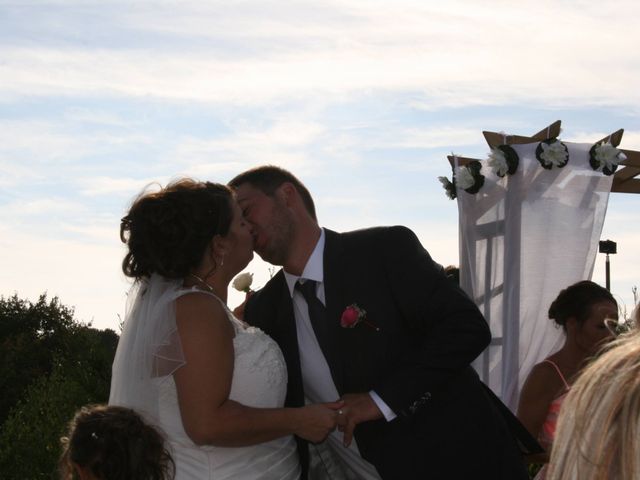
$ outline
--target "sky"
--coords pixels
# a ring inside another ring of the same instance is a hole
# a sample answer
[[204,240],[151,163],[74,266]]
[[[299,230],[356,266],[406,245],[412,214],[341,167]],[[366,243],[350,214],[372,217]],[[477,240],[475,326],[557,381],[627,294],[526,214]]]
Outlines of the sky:
[[[622,148],[640,151],[640,1],[434,1],[428,0],[256,1],[0,1],[0,295],[36,300],[43,292],[74,308],[77,320],[119,332],[129,283],[119,268],[126,249],[119,239],[119,223],[133,200],[146,186],[186,176],[225,183],[242,170],[262,164],[277,164],[294,172],[314,194],[321,225],[340,231],[375,225],[405,224],[414,230],[436,261],[445,265],[458,263],[458,212],[456,202],[448,200],[436,177],[451,174],[447,154],[486,158],[488,151],[482,130],[530,136],[556,120],[562,120],[562,140],[591,143],[623,127]],[[611,256],[612,292],[630,311],[633,301],[632,286],[639,285],[640,195],[611,194],[602,237],[618,242],[618,254]],[[257,258],[246,269],[254,273],[254,287],[262,286],[274,270]],[[597,255],[593,280],[604,284],[604,256]],[[242,294],[233,291],[228,302],[232,307],[241,302]]]

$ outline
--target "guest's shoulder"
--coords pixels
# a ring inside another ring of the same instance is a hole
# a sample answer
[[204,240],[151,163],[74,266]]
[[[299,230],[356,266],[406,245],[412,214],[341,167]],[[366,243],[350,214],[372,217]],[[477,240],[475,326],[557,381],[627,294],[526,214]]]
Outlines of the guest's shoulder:
[[272,276],[260,290],[262,292],[269,294],[279,292],[283,287],[286,283],[284,271],[281,267],[279,271]]
[[269,301],[269,299],[279,298],[286,283],[283,271],[281,268],[277,273],[270,278],[264,286],[256,291],[250,298],[250,303],[255,304],[261,304]]
[[373,227],[361,228],[347,232],[342,232],[338,233],[331,230],[326,230],[329,235],[339,235],[344,238],[348,239],[355,238],[366,238],[387,237],[390,235],[415,235],[411,229],[402,225],[382,225]]
[[562,379],[559,375],[554,365],[547,361],[542,361],[533,367],[525,380],[521,394],[526,399],[533,398],[540,402],[547,404],[551,402],[557,396],[559,392],[563,390],[564,384]]
[[545,390],[550,389],[555,391],[562,382],[559,372],[559,366],[549,358],[535,364],[527,377],[526,382],[538,385]]
[[372,244],[380,243],[385,245],[398,243],[405,244],[414,244],[419,243],[417,236],[412,230],[405,226],[399,225],[393,226],[377,226],[355,230],[338,234],[346,245],[353,244],[374,243]]

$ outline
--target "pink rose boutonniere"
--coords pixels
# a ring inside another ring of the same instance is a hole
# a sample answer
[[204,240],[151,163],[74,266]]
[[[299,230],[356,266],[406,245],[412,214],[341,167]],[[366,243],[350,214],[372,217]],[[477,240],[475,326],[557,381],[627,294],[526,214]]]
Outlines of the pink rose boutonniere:
[[354,328],[361,322],[362,322],[377,331],[380,331],[379,327],[376,326],[366,320],[366,311],[354,303],[346,307],[342,314],[340,322],[341,327],[346,328]]

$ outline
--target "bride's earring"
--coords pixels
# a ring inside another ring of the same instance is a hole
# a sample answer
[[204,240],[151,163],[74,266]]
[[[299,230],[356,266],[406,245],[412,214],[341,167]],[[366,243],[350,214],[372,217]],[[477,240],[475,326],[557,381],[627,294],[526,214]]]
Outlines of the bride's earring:
[[224,266],[224,258],[227,252],[227,245],[220,239],[216,235],[210,245],[210,259],[213,266],[213,271],[220,267]]

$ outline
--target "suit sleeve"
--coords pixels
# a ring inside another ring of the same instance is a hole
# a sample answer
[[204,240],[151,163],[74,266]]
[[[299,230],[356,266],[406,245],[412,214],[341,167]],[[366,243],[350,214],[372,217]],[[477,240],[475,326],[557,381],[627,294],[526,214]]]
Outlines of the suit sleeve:
[[270,280],[265,286],[254,293],[247,301],[244,312],[244,321],[249,324],[259,328],[274,338],[274,323],[278,313],[278,306],[277,301],[281,296],[277,293],[281,291],[283,279],[280,272],[275,277]]
[[424,406],[460,373],[469,368],[470,363],[490,344],[491,336],[487,323],[477,307],[461,289],[445,276],[441,266],[434,262],[412,231],[404,227],[392,227],[385,232],[386,239],[380,245],[392,295],[401,315],[400,321],[404,321],[414,338],[410,347],[403,352],[393,372],[377,384],[373,389],[393,411],[402,415],[411,415],[418,408]]
[[259,299],[261,291],[256,291],[251,297],[247,299],[245,306],[244,313],[244,321],[252,326],[261,327],[255,323],[263,316],[255,314],[258,309]]
[[262,330],[272,335],[272,321],[275,315],[273,306],[263,288],[254,293],[246,302],[244,314],[244,321],[249,324]]

